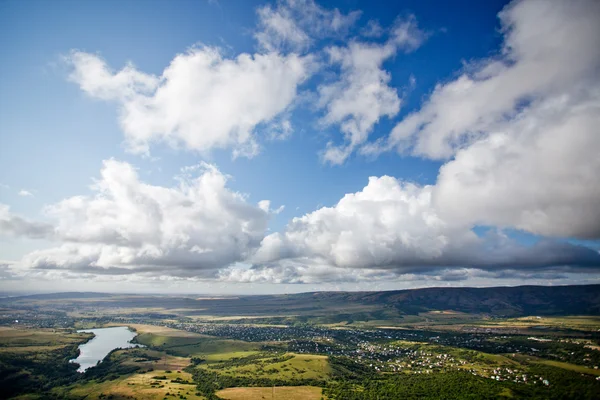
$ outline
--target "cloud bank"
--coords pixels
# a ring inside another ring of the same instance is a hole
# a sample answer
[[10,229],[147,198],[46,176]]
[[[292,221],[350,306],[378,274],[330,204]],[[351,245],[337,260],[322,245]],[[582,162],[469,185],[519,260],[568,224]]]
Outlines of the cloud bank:
[[332,275],[341,275],[345,269],[350,276],[425,273],[450,267],[490,270],[541,270],[559,266],[583,271],[600,268],[600,253],[589,248],[555,240],[541,240],[532,246],[525,246],[511,239],[500,231],[490,230],[486,235],[480,236],[473,231],[473,226],[446,220],[439,215],[432,198],[435,187],[417,185],[400,181],[388,176],[372,177],[362,191],[344,196],[334,207],[324,207],[291,221],[283,233],[276,233],[266,236],[251,260],[257,267],[253,270],[245,271],[242,279],[251,279],[253,272],[260,277],[268,274],[271,269],[274,276],[285,272],[294,277],[302,271],[311,275],[320,270],[323,275],[328,269]]

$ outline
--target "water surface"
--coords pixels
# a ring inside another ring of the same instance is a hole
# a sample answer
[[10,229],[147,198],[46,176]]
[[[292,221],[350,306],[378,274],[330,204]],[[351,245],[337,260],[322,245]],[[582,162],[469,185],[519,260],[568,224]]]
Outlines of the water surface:
[[95,366],[98,362],[102,360],[113,350],[119,348],[128,348],[138,346],[129,342],[136,336],[136,333],[130,330],[126,327],[113,327],[107,328],[77,330],[80,332],[92,333],[96,336],[86,343],[79,346],[80,353],[78,358],[70,361],[80,364],[78,371],[83,372],[89,368]]

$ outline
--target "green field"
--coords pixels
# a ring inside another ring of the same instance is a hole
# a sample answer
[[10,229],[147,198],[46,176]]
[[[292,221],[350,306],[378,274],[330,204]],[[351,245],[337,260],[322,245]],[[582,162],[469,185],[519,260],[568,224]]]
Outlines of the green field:
[[251,352],[257,350],[259,346],[254,343],[250,343],[237,340],[217,339],[205,339],[193,344],[179,345],[175,345],[167,347],[165,349],[175,354],[185,356],[204,356],[217,354],[247,352]]
[[162,370],[153,370],[153,371],[141,374],[135,374],[110,381],[102,382],[93,381],[83,384],[74,385],[67,393],[61,391],[59,395],[67,394],[75,397],[79,397],[87,399],[97,399],[112,396],[112,398],[126,398],[144,400],[157,400],[167,398],[179,398],[182,396],[192,400],[204,399],[204,397],[196,395],[195,385],[181,382],[191,382],[192,378],[189,373],[178,371],[177,372]]
[[258,349],[259,345],[239,340],[222,339],[204,335],[200,335],[183,331],[171,330],[162,330],[146,331],[142,330],[140,334],[136,337],[136,341],[142,344],[177,356],[198,357],[209,357],[212,355],[217,355],[233,353],[246,353],[250,354]]
[[545,360],[539,362],[539,363],[556,367],[569,370],[580,373],[592,375],[596,376],[600,376],[600,370],[596,369],[592,369],[585,367],[563,362],[549,360]]
[[77,333],[70,329],[36,329],[34,330],[25,328],[0,327],[0,349],[7,351],[25,351],[29,348],[36,348],[40,350],[44,348],[59,348],[67,345],[79,343],[87,340],[94,335],[86,333]]
[[5,358],[15,358],[32,363],[32,365],[44,363],[61,355],[75,349],[78,345],[85,342],[94,336],[88,333],[76,333],[71,330],[59,329],[40,329],[10,328],[0,327],[0,354]]
[[248,351],[234,351],[230,352],[212,353],[204,355],[203,354],[203,358],[208,362],[212,362],[229,360],[235,358],[243,358],[259,354],[259,351],[255,350],[250,350]]
[[307,379],[324,380],[329,378],[332,371],[326,356],[306,354],[300,354],[288,353],[277,355],[262,353],[256,353],[244,358],[228,358],[203,364],[197,367],[222,374],[234,377],[287,380],[296,379]]

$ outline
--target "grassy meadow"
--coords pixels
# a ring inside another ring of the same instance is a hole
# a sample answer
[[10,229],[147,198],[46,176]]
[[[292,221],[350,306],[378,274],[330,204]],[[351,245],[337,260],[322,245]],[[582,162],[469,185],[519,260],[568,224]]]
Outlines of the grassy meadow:
[[215,360],[233,353],[241,355],[251,354],[251,352],[258,350],[259,344],[237,340],[225,339],[179,330],[148,325],[129,324],[129,326],[137,331],[136,342],[147,346],[151,348],[166,352],[173,355],[185,357],[211,357]]
[[155,369],[157,370],[139,374],[135,374],[110,381],[102,382],[91,381],[73,386],[68,392],[69,395],[88,399],[96,399],[111,397],[117,399],[157,400],[167,398],[181,398],[181,396],[191,400],[205,399],[204,397],[196,395],[195,385],[190,374],[182,371],[176,371]]
[[276,355],[265,353],[258,353],[242,358],[231,358],[213,359],[207,363],[196,367],[216,372],[220,374],[233,377],[281,380],[306,379],[325,380],[329,378],[332,371],[328,361],[328,357],[320,355],[285,353],[280,355]]

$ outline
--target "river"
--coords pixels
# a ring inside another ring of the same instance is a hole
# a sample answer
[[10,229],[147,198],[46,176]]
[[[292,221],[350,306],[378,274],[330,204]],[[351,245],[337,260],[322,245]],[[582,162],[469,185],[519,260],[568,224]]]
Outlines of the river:
[[138,346],[129,342],[136,336],[136,333],[130,330],[126,327],[111,327],[106,328],[79,330],[78,332],[94,333],[95,337],[86,343],[79,346],[80,353],[78,358],[69,361],[80,364],[78,372],[84,372],[89,368],[95,366],[98,362],[102,360],[113,350],[119,348],[128,348]]

